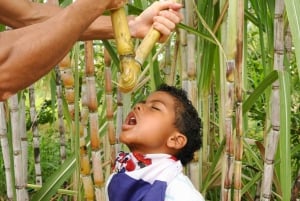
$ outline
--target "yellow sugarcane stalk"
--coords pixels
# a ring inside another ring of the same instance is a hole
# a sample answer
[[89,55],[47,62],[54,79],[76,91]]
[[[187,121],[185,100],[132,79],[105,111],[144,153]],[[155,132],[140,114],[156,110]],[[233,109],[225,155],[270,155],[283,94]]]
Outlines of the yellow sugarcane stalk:
[[158,31],[152,27],[146,35],[144,39],[143,39],[141,43],[136,50],[136,54],[135,59],[140,65],[142,65],[152,49],[155,44],[159,39],[161,35],[159,31]]
[[138,77],[141,71],[141,67],[155,44],[159,39],[161,35],[159,31],[156,30],[152,27],[147,34],[140,44],[135,52],[131,38],[125,11],[124,7],[111,11],[111,15],[112,23],[114,31],[118,54],[120,55],[121,76],[118,84],[121,91],[127,93],[125,92],[129,92],[137,85]]
[[134,47],[132,42],[125,11],[124,7],[120,7],[122,8],[116,9],[111,11],[111,16],[115,37],[117,48],[118,53],[120,57],[120,62],[121,74],[119,82],[119,87],[122,92],[130,92],[135,86],[137,84],[138,76],[141,70],[141,65],[135,61],[134,56]]

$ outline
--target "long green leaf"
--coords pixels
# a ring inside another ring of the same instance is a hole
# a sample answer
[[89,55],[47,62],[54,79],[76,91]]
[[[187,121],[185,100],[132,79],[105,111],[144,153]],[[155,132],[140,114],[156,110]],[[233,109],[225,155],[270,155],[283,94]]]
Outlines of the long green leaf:
[[181,23],[180,23],[176,26],[183,29],[190,33],[197,35],[197,36],[202,38],[208,41],[214,43],[212,44],[216,44],[215,40],[211,37],[208,35],[204,33],[202,33],[191,27]]
[[216,153],[213,161],[210,167],[206,177],[204,181],[203,180],[203,184],[202,193],[204,193],[205,194],[208,188],[210,183],[211,183],[211,179],[212,177],[218,162],[221,158],[224,148],[225,144],[225,140],[223,139],[218,149],[217,148],[217,153]]
[[246,193],[249,189],[255,185],[256,185],[257,182],[260,178],[261,180],[262,174],[263,173],[259,172],[253,177],[252,177],[251,181],[245,184],[242,189],[242,195]]
[[112,46],[109,42],[110,41],[104,40],[102,40],[103,44],[109,53],[111,58],[112,58],[113,62],[117,65],[115,66],[119,66],[119,59],[117,55],[117,54]]
[[34,201],[41,201],[50,200],[51,198],[57,191],[66,180],[71,176],[74,171],[76,162],[74,154],[73,156],[69,157],[53,175],[49,177],[49,179],[37,193],[35,194],[34,195],[31,200]]
[[279,143],[280,149],[280,181],[283,195],[283,200],[289,200],[291,196],[291,171],[292,173],[291,164],[291,153],[290,146],[291,148],[290,139],[290,119],[291,121],[290,112],[291,105],[290,92],[290,83],[289,74],[286,72],[279,72],[280,90],[280,139]]
[[254,103],[260,95],[262,95],[267,87],[271,86],[272,83],[276,80],[277,80],[278,76],[278,72],[276,71],[272,71],[269,75],[265,77],[265,78],[260,84],[254,91],[245,101],[243,105],[243,115],[245,115],[249,110]]
[[298,69],[298,72],[300,78],[300,33],[300,17],[299,15],[300,11],[300,7],[299,0],[285,0],[286,11],[287,13],[288,18],[291,31],[294,44],[295,48],[295,52]]

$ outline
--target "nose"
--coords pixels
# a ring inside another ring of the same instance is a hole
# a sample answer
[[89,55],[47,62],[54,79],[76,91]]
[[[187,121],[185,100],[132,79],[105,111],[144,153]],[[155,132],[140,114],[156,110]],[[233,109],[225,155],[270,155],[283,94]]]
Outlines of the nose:
[[142,107],[141,103],[137,103],[134,108],[134,110],[136,110],[140,111]]

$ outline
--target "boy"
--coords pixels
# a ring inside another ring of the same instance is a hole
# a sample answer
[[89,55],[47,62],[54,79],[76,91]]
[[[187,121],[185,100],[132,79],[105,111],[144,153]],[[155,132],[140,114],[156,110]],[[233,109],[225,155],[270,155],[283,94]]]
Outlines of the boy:
[[110,178],[107,187],[109,201],[204,201],[203,197],[193,186],[189,179],[182,172],[182,166],[185,165],[193,159],[193,153],[201,147],[201,121],[196,110],[188,99],[184,91],[171,86],[162,85],[159,89],[151,94],[145,101],[138,103],[128,115],[122,127],[122,132],[120,136],[120,141],[128,146],[131,152],[127,153],[121,152],[116,159],[115,172]]

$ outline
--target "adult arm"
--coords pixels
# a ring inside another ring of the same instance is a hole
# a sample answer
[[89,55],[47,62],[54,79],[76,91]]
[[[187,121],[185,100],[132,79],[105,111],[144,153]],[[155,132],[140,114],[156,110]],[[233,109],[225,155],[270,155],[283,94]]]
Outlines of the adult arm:
[[[182,15],[179,11],[182,6],[181,4],[170,2],[172,1],[167,1],[163,2],[155,2],[140,15],[138,16],[128,16],[129,27],[132,37],[139,38],[144,38],[151,26],[153,25],[162,35],[161,41],[163,41],[169,36],[170,32],[174,29],[176,24],[182,20]],[[26,0],[0,0],[0,22],[14,28],[18,28],[42,22],[54,16],[59,12],[64,9],[56,5],[36,3]],[[104,39],[110,39],[114,37],[110,16],[100,16],[80,35],[79,40]],[[58,23],[62,21],[61,19]]]
[[[28,86],[50,71],[51,68],[60,61],[78,39],[79,37],[96,18],[102,14],[104,10],[110,7],[114,7],[114,3],[122,2],[122,0],[116,0],[104,1],[106,4],[102,3],[98,0],[78,0],[66,8],[60,11],[54,16],[45,21],[21,28],[0,33],[0,101],[6,99],[11,95]],[[1,0],[1,14],[3,17],[2,10],[2,3],[7,0]],[[18,0],[12,0],[5,3],[8,4],[12,1],[20,1]],[[99,4],[102,6],[95,7]],[[62,21],[64,23],[58,23]]]
[[[52,67],[58,63],[70,49],[77,40],[84,40],[100,38],[112,38],[112,29],[110,17],[99,17],[106,8],[111,8],[115,4],[105,6],[101,0],[100,7],[96,7],[98,0],[78,0],[66,8],[62,9],[56,6],[45,4],[32,3],[26,0],[0,0],[0,22],[16,28],[16,29],[0,33],[0,101],[6,99],[19,90],[27,87],[31,84],[50,71]],[[162,41],[166,38],[175,27],[176,23],[180,22],[182,18],[178,11],[182,5],[168,2],[161,3],[155,3],[143,12],[140,16],[133,18],[129,21],[129,26],[133,37],[143,37],[152,25],[163,34]],[[107,0],[103,2],[122,2],[122,0]]]

